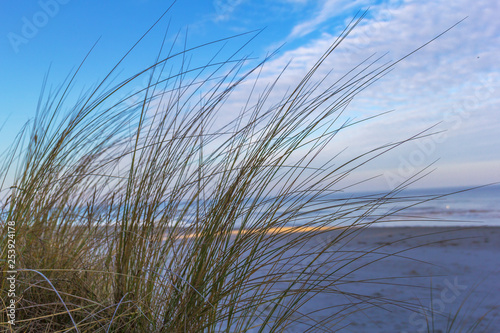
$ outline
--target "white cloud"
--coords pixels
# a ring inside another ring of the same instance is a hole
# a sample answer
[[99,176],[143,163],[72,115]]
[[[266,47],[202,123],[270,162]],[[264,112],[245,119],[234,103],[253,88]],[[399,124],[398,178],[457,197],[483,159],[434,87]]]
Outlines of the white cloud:
[[217,21],[223,21],[229,19],[234,10],[246,0],[214,0],[213,4],[214,4],[216,15],[214,20]]
[[[421,167],[441,156],[443,168],[453,164],[471,165],[477,162],[491,163],[500,159],[497,149],[500,144],[500,138],[497,134],[500,130],[500,66],[496,60],[500,50],[500,22],[496,19],[500,4],[486,0],[475,1],[465,0],[451,2],[442,1],[409,1],[398,6],[376,5],[371,7],[370,19],[365,19],[324,64],[319,74],[325,74],[332,69],[330,83],[369,55],[390,52],[385,59],[396,60],[425,43],[467,15],[468,19],[434,42],[397,65],[391,73],[359,96],[350,107],[350,115],[360,118],[372,115],[382,110],[397,109],[395,113],[376,119],[350,130],[337,138],[333,146],[325,151],[333,154],[347,146],[354,155],[373,146],[406,138],[438,122],[443,122],[436,129],[447,131],[445,141],[437,143],[433,152],[425,155]],[[335,39],[336,35],[324,33],[321,37],[295,49],[290,50],[267,64],[261,76],[262,86],[275,76],[292,59],[289,70],[284,74],[275,92],[276,98],[301,78]],[[314,18],[295,27],[290,36],[305,34],[330,18],[338,8],[346,8],[347,3],[339,0],[330,0],[323,3],[322,9]],[[382,159],[379,165],[381,169],[397,168],[400,160],[409,156],[420,148],[409,144],[407,149],[397,150],[394,159]],[[468,175],[459,176],[451,172],[447,182],[459,182]]]
[[310,33],[315,30],[318,26],[332,18],[340,14],[349,8],[356,7],[360,7],[368,1],[362,0],[358,0],[354,1],[350,0],[324,0],[315,13],[314,17],[299,24],[294,27],[290,33],[289,38],[301,37]]

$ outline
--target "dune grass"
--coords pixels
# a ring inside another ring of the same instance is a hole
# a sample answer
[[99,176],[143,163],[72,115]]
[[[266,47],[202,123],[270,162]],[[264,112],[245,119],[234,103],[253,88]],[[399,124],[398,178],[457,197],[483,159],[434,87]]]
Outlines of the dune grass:
[[[343,190],[339,185],[352,171],[395,147],[428,134],[424,131],[404,140],[370,150],[346,162],[332,156],[320,165],[316,162],[327,145],[333,143],[338,132],[355,123],[339,123],[339,117],[356,95],[386,73],[393,65],[369,58],[329,84],[317,75],[318,70],[363,16],[354,20],[302,79],[276,100],[274,88],[279,82],[281,74],[262,91],[249,89],[268,59],[248,70],[248,58],[239,56],[239,49],[222,61],[214,60],[200,67],[189,65],[189,54],[224,43],[225,39],[176,53],[163,44],[153,65],[123,81],[115,82],[113,78],[122,61],[96,86],[76,98],[70,94],[80,67],[59,89],[42,92],[35,119],[26,125],[5,155],[1,178],[14,180],[10,185],[3,185],[2,227],[15,220],[18,294],[16,328],[8,325],[5,311],[0,312],[1,330],[31,332],[246,332],[279,332],[299,321],[309,324],[311,332],[332,331],[342,326],[342,319],[357,309],[353,305],[373,301],[366,296],[344,292],[336,287],[347,277],[334,274],[341,268],[354,263],[368,252],[344,257],[337,244],[388,216],[379,209],[401,199],[396,196],[403,188],[423,175],[425,170],[392,191],[373,197],[329,200],[331,194]],[[328,320],[316,322],[300,310],[300,306],[320,291],[351,300]],[[340,228],[339,236],[307,251],[308,261],[297,261],[297,253],[316,236],[334,227]],[[248,103],[242,108],[228,111],[227,100],[243,91],[247,93]],[[7,261],[2,260],[0,285],[5,303]],[[327,273],[318,273],[317,262],[332,264],[333,269]],[[148,84],[138,91],[129,90],[137,81],[146,78]],[[253,38],[259,32],[230,38]],[[6,257],[7,245],[2,243],[2,258]],[[288,227],[302,225],[300,231]]]

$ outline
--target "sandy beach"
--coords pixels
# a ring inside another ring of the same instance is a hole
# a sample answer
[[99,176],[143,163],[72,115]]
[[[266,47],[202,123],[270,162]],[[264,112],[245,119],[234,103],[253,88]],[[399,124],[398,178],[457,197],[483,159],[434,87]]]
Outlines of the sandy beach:
[[[500,332],[500,255],[500,228],[494,227],[459,228],[447,227],[372,227],[361,232],[350,239],[338,242],[332,250],[337,254],[323,261],[317,272],[330,272],[340,280],[335,290],[327,290],[312,297],[301,309],[302,314],[310,313],[309,317],[294,315],[295,319],[309,323],[315,321],[319,323],[311,332],[446,332],[451,324],[450,332],[468,332],[470,327],[475,332]],[[333,240],[341,230],[332,230],[315,237],[297,251],[305,253],[319,244]],[[286,332],[304,332],[310,326],[298,324]],[[306,260],[295,265],[299,268],[308,265]],[[359,294],[366,297],[345,296],[345,293]],[[293,236],[288,236],[287,242],[293,241]],[[328,322],[333,316],[338,320]],[[431,307],[435,313],[432,319]],[[294,270],[290,269],[291,276]]]

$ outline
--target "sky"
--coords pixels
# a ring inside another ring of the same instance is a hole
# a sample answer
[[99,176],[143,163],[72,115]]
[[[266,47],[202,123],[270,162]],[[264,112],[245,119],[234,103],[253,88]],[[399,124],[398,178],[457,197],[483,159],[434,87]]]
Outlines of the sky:
[[[365,189],[392,189],[399,182],[431,164],[434,171],[415,187],[473,186],[500,181],[500,64],[496,59],[500,53],[500,22],[497,18],[500,2],[488,0],[422,0],[418,1],[312,0],[179,0],[175,2],[155,0],[88,1],[70,0],[25,0],[4,2],[0,14],[0,150],[6,149],[22,126],[34,116],[44,76],[49,72],[49,85],[57,86],[79,65],[92,46],[97,43],[77,78],[76,89],[90,87],[103,77],[125,53],[172,4],[170,10],[127,59],[123,71],[132,73],[153,63],[168,26],[167,43],[180,43],[192,47],[218,39],[258,30],[262,32],[248,34],[230,41],[234,50],[248,41],[241,54],[257,62],[279,48],[262,70],[262,85],[275,76],[289,63],[289,68],[275,89],[282,92],[296,83],[335,40],[341,31],[358,12],[368,10],[366,17],[324,64],[319,73],[337,77],[373,54],[377,56],[385,55],[381,62],[398,60],[465,18],[461,23],[433,42],[396,65],[392,71],[357,96],[346,112],[350,120],[359,120],[390,110],[394,112],[370,120],[347,130],[325,149],[322,158],[327,158],[348,147],[345,159],[372,147],[407,138],[435,125],[432,130],[441,134],[399,147],[357,171],[351,181],[361,180],[379,174]],[[213,51],[198,52],[196,61],[207,61]],[[245,99],[243,92],[237,92],[232,103],[243,103]]]

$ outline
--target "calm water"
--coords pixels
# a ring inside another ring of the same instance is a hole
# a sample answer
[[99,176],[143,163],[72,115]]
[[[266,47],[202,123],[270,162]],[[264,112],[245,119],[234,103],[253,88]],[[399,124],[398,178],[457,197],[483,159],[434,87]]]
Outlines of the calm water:
[[[290,213],[305,201],[290,201],[279,209],[275,215],[288,216],[294,215],[289,224],[291,226],[298,226],[314,221],[322,222],[321,218],[327,216],[336,218],[331,225],[338,226],[356,223],[370,223],[376,220],[375,226],[500,226],[500,185],[495,185],[464,191],[464,188],[452,188],[413,190],[406,190],[397,194],[396,198],[385,204],[374,208],[374,202],[384,194],[371,192],[345,193],[337,193],[324,196],[312,203],[306,205],[299,214]],[[185,219],[186,225],[193,218],[192,214],[186,214]],[[252,220],[257,219],[260,215],[257,211]],[[262,205],[261,213],[265,212],[266,205]],[[412,206],[403,210],[401,208]],[[236,223],[237,227],[241,220]]]
[[[391,222],[378,224],[381,226],[387,226],[391,225],[396,226],[412,226],[421,225],[430,226],[434,225],[441,226],[476,226],[481,225],[500,226],[500,185],[494,185],[475,189],[449,195],[420,203],[412,207],[398,213],[402,218],[391,217],[387,219]],[[393,207],[394,210],[408,205],[415,198],[416,202],[427,195],[431,195],[438,196],[463,190],[463,188],[443,188],[441,189],[413,190],[406,190],[397,196],[409,197],[408,202],[396,203]]]
[[[332,225],[350,225],[354,223],[370,223],[376,221],[375,226],[479,226],[483,225],[494,226],[500,226],[500,185],[495,185],[464,191],[464,188],[450,188],[418,190],[406,190],[399,193],[389,202],[374,208],[373,203],[385,193],[362,192],[354,193],[337,193],[322,197],[320,201],[303,209],[307,213],[299,215],[291,224],[300,225],[319,218],[326,213],[336,218]],[[288,206],[278,212],[285,213]],[[318,210],[323,208],[323,212],[319,214]]]
[[[329,216],[335,218],[333,225],[350,225],[354,223],[369,223],[382,216],[384,217],[376,221],[376,226],[479,226],[483,225],[500,227],[500,185],[494,185],[465,191],[449,195],[447,194],[464,190],[459,188],[450,188],[419,190],[405,190],[389,203],[374,209],[374,202],[384,194],[364,192],[352,193],[337,193],[324,196],[300,210],[299,214],[289,213],[305,202],[299,200],[281,207],[274,215],[289,216],[294,215],[289,225],[296,226],[315,221],[321,222],[321,217]],[[251,220],[258,220],[266,210],[265,204],[252,214]],[[182,220],[188,226],[195,218],[195,211],[185,214]],[[430,196],[434,196],[433,200],[423,201]],[[401,209],[410,205],[415,205],[402,211]],[[396,211],[394,215],[387,216],[387,214]],[[236,222],[236,228],[241,221]]]

